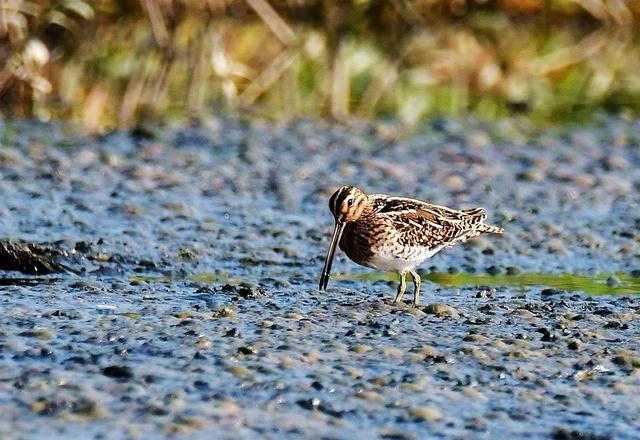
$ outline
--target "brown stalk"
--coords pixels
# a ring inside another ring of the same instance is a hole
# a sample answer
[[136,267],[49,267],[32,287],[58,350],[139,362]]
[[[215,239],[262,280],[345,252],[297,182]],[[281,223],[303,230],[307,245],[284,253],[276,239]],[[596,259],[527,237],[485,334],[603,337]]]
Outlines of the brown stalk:
[[240,106],[244,107],[253,104],[260,95],[261,95],[274,84],[287,68],[289,68],[297,57],[297,51],[293,49],[285,49],[279,54],[241,94],[239,97]]
[[255,11],[276,36],[281,42],[287,46],[291,46],[295,44],[297,40],[295,34],[286,22],[266,0],[246,0],[247,2]]
[[335,56],[333,66],[333,72],[331,86],[331,115],[337,119],[343,119],[348,115],[349,111],[350,85],[350,71],[349,60],[346,51],[346,43],[341,41]]

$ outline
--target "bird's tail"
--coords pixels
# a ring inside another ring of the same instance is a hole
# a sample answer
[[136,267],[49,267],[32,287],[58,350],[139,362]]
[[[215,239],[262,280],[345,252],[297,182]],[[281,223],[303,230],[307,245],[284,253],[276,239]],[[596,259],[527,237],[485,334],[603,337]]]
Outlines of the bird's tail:
[[481,224],[478,229],[480,232],[487,233],[491,233],[500,234],[504,233],[504,229],[501,227],[485,224]]
[[478,233],[491,233],[502,234],[504,231],[504,229],[500,227],[486,224],[484,223],[487,219],[487,215],[484,209],[480,208],[463,209],[462,211],[465,215],[465,219],[469,224],[473,230],[474,230]]

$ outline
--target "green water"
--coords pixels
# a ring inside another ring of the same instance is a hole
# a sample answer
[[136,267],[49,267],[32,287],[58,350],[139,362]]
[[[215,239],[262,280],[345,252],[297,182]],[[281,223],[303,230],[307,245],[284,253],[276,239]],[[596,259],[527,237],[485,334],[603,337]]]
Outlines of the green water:
[[[421,273],[422,281],[430,281],[444,287],[489,286],[507,286],[520,287],[543,286],[570,291],[580,291],[588,294],[599,295],[640,294],[640,279],[625,273],[619,272],[613,274],[620,281],[614,285],[610,285],[606,282],[612,275],[608,274],[599,274],[594,276],[567,274],[524,273],[513,275],[501,274],[497,275],[460,273],[452,274],[444,272]],[[138,275],[131,277],[131,281],[158,282],[165,283],[185,279],[196,282],[211,283],[238,283],[244,281],[240,278],[232,277],[226,272],[206,272],[194,274],[184,277]],[[371,272],[369,273],[338,273],[331,277],[334,283],[347,280],[372,281],[386,280],[391,281],[398,280],[397,275],[384,273]]]
[[[444,272],[421,273],[422,281],[427,280],[445,287],[488,286],[543,286],[570,291],[580,291],[594,295],[617,294],[640,294],[640,278],[636,278],[628,274],[620,272],[614,274],[619,281],[618,285],[608,285],[607,280],[612,276],[608,274],[599,274],[595,276],[568,274],[523,273],[514,275],[501,274],[497,275],[460,273],[452,274]],[[396,280],[398,275],[379,273],[359,273],[357,274],[337,274],[333,277],[333,281],[346,280]]]

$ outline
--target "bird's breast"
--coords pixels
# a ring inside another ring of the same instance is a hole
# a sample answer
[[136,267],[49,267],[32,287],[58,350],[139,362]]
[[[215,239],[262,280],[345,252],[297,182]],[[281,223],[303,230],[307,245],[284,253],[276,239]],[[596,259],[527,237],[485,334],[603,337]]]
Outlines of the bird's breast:
[[361,265],[368,266],[367,261],[372,255],[371,249],[372,245],[372,238],[366,229],[361,228],[357,223],[353,222],[346,225],[339,244],[340,249],[353,261]]
[[404,244],[398,238],[396,229],[382,225],[365,225],[355,222],[347,224],[340,242],[340,247],[352,261],[364,266],[387,272],[395,272],[413,269],[435,253],[429,248],[422,246],[412,246]]

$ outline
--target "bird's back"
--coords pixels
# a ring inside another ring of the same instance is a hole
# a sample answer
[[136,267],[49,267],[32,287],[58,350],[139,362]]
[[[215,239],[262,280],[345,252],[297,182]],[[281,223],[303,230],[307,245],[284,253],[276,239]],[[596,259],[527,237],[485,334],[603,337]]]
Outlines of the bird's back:
[[452,245],[457,242],[464,241],[486,232],[493,233],[503,233],[502,229],[485,223],[487,216],[483,208],[462,209],[458,210],[413,199],[376,195],[373,197],[376,215],[380,221],[387,223],[395,229],[399,243],[405,246],[421,246],[431,250],[438,250]]

